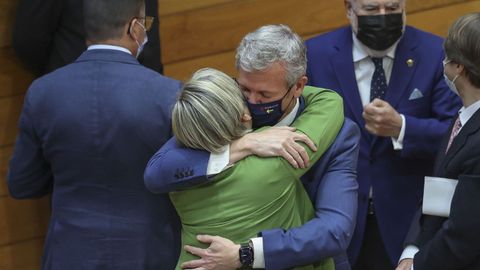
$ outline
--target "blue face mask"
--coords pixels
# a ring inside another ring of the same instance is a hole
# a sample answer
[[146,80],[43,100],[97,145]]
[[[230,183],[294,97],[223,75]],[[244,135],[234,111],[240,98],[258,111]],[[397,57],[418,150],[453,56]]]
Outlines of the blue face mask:
[[283,99],[287,96],[290,91],[291,87],[290,87],[286,94],[280,99],[276,101],[265,103],[253,104],[246,100],[246,103],[252,117],[252,128],[255,129],[266,126],[273,126],[279,122],[284,113],[281,108]]

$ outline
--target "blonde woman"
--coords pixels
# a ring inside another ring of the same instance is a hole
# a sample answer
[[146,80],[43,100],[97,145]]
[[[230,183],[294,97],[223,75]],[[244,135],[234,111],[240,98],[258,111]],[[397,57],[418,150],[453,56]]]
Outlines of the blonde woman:
[[[280,227],[286,229],[302,225],[314,216],[313,206],[299,179],[308,169],[295,169],[282,158],[262,158],[251,156],[240,161],[216,176],[212,182],[184,190],[170,193],[170,197],[180,217],[182,224],[182,245],[206,246],[196,241],[196,235],[201,234],[219,235],[238,243],[245,242],[262,230]],[[251,130],[251,118],[242,94],[236,82],[224,73],[213,69],[203,69],[196,72],[184,86],[173,109],[172,116],[173,131],[178,142],[188,147],[215,152]],[[303,94],[308,107],[299,119],[292,124],[316,143],[318,151],[313,152],[306,147],[313,165],[333,141],[343,122],[343,108],[341,100],[338,95],[331,91],[306,86]],[[315,264],[295,269],[333,269],[333,260],[327,259]],[[177,268],[184,262],[197,258],[182,250]],[[313,106],[320,102],[328,106]],[[335,127],[326,131],[325,126]]]

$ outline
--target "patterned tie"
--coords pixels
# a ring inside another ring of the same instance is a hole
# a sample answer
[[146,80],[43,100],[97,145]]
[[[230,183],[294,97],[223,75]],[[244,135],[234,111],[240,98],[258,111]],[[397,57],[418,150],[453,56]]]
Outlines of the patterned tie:
[[445,153],[447,153],[453,141],[453,140],[458,134],[462,126],[461,122],[460,121],[460,117],[457,117],[457,118],[452,129],[450,137]]
[[373,57],[371,58],[375,66],[375,70],[372,77],[371,84],[370,101],[373,101],[375,98],[384,99],[385,93],[387,89],[387,83],[385,73],[383,67],[383,58],[379,58]]

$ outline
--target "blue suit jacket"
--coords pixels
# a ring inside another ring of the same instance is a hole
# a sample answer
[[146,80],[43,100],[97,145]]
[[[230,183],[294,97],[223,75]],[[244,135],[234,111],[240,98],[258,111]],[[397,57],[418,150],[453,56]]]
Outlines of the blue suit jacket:
[[19,123],[20,130],[9,171],[8,182],[11,195],[16,198],[31,198],[40,197],[52,192],[52,212],[48,233],[46,238],[42,269],[64,270],[69,269],[174,269],[180,248],[179,221],[167,196],[151,194],[144,186],[143,173],[147,161],[170,136],[170,108],[173,103],[180,84],[140,65],[134,57],[126,53],[112,50],[93,50],[84,52],[74,63],[59,69],[35,81],[28,90]]
[[[348,262],[341,259],[350,241],[355,223],[357,192],[356,169],[360,135],[358,127],[349,119],[345,119],[345,122],[336,139],[322,157],[302,179],[305,187],[316,209],[316,217],[300,227],[288,230],[276,229],[262,232],[266,270],[286,269],[296,266],[307,264],[329,257],[335,256],[337,269],[349,269]],[[150,161],[145,172],[145,183],[150,190],[157,193],[167,192],[192,186],[209,180],[205,177],[209,157],[209,153],[185,148],[179,148],[173,137],[155,155]]]
[[[370,187],[373,187],[373,199],[380,232],[391,260],[396,265],[402,250],[403,241],[423,193],[423,176],[431,175],[434,157],[438,149],[441,137],[445,133],[452,118],[460,106],[459,98],[451,92],[444,82],[442,61],[443,57],[442,40],[438,37],[408,26],[396,49],[393,69],[385,99],[389,103],[400,113],[406,116],[406,128],[402,151],[394,151],[390,138],[372,136],[367,132],[362,114],[363,110],[354,72],[352,52],[352,32],[350,26],[315,37],[307,41],[308,75],[310,84],[335,90],[344,98],[345,115],[357,123],[360,127],[362,136],[360,146],[360,152],[358,164],[359,204],[356,230],[349,249],[349,256],[352,263],[356,260],[361,246],[367,213],[367,207]],[[424,95],[420,98],[411,99],[410,95],[416,89]],[[407,60],[413,60],[413,67],[407,64]]]

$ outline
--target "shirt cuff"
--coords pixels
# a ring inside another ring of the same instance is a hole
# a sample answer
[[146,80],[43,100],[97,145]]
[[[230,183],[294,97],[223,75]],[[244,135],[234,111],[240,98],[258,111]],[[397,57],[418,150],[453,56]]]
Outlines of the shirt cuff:
[[400,114],[400,115],[402,119],[402,126],[398,138],[391,137],[392,143],[395,151],[396,150],[402,150],[403,148],[403,142],[405,134],[405,130],[406,122],[405,118],[403,114]]
[[261,268],[261,269],[265,268],[264,252],[263,247],[263,238],[261,237],[257,237],[255,238],[251,238],[250,241],[252,242],[254,254],[253,268],[256,269]]
[[227,145],[223,147],[219,153],[211,153],[209,159],[207,167],[207,176],[209,176],[217,174],[221,172],[226,169],[229,162],[230,149],[230,145]]
[[415,255],[419,250],[418,247],[417,247],[413,245],[408,245],[403,251],[399,260],[399,262],[403,260],[404,259],[413,259]]

